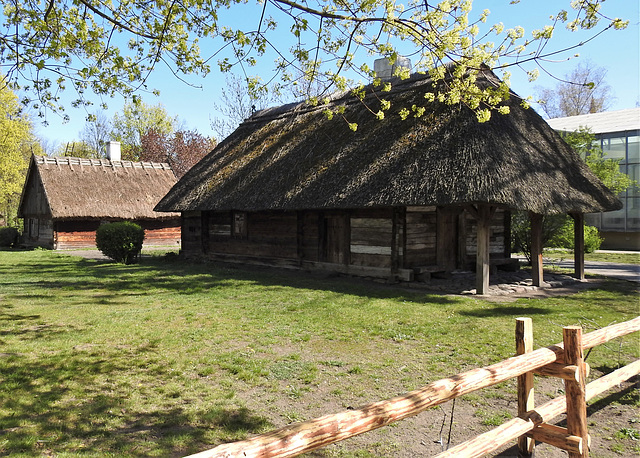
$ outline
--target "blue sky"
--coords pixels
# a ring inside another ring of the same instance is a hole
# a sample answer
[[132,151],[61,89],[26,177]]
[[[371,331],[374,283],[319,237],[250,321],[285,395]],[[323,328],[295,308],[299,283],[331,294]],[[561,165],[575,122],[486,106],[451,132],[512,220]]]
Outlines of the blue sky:
[[[564,54],[556,56],[544,65],[553,75],[561,77],[568,73],[580,62],[587,60],[607,70],[607,80],[615,97],[610,109],[615,110],[640,106],[640,31],[639,2],[635,0],[606,0],[601,11],[611,17],[620,17],[630,20],[630,26],[624,31],[611,30],[583,46]],[[143,100],[149,104],[162,103],[170,115],[179,117],[188,129],[196,130],[205,136],[214,136],[209,120],[219,115],[214,110],[213,103],[220,103],[220,89],[225,85],[225,76],[215,69],[205,78],[191,78],[190,82],[202,88],[191,87],[179,81],[167,70],[160,69],[151,77],[150,86],[159,89],[161,93],[159,97],[148,94],[141,94]],[[484,8],[492,11],[487,22],[491,24],[501,22],[508,28],[521,25],[528,33],[549,23],[549,16],[556,13],[561,8],[569,9],[569,0],[521,0],[518,4],[510,5],[510,0],[475,0],[471,18],[476,17]],[[64,124],[57,115],[49,113],[47,118],[49,125],[44,127],[35,119],[38,135],[60,145],[77,139],[85,123],[86,111],[73,109],[68,104],[67,113],[72,119]],[[555,87],[556,81],[541,71],[541,76],[533,83],[529,83],[524,72],[514,68],[511,77],[512,89],[521,96],[533,95],[536,86]],[[547,50],[558,50],[587,39],[594,33],[588,32],[571,33],[565,30],[557,30]],[[241,23],[248,17],[254,17],[259,13],[250,6],[246,6],[241,15],[236,8],[230,12],[232,20]],[[267,57],[254,71],[267,81],[272,75],[271,62]],[[119,97],[107,100],[110,109],[105,113],[110,118],[122,108],[123,100]],[[282,33],[284,40],[290,33]],[[581,55],[577,58],[570,58],[577,53]],[[532,69],[536,65],[531,65],[526,69]]]

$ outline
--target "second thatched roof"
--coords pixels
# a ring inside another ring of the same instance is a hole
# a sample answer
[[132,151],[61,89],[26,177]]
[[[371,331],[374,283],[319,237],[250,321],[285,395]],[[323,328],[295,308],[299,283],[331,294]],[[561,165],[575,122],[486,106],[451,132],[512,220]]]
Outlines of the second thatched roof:
[[[175,213],[168,214],[154,211],[154,207],[178,180],[168,164],[147,162],[115,161],[67,157],[55,157],[33,156],[26,181],[40,179],[50,215],[54,220],[70,220],[75,219],[98,220],[123,219],[127,220],[146,219],[165,219],[180,216]],[[20,217],[28,212],[28,198],[23,191],[19,209]]]
[[[479,123],[474,112],[464,105],[427,102],[423,94],[433,91],[432,80],[415,74],[408,80],[395,83],[391,92],[380,94],[379,88],[367,87],[364,103],[348,94],[334,97],[328,106],[313,107],[306,104],[296,104],[262,111],[251,117],[186,174],[156,206],[159,211],[239,210],[243,211],[325,209],[488,203],[537,213],[594,212],[620,209],[622,204],[593,174],[584,163],[550,126],[534,110],[522,108],[520,99],[514,94],[504,104],[511,108],[508,115],[494,114],[489,122]],[[477,78],[479,87],[496,86],[500,80],[488,69]],[[423,115],[402,120],[398,111],[414,105],[427,108]],[[381,121],[371,114],[381,106],[376,96],[391,102],[391,108]],[[344,107],[343,116],[327,117],[325,109]],[[349,128],[348,122],[359,124],[356,132]]]

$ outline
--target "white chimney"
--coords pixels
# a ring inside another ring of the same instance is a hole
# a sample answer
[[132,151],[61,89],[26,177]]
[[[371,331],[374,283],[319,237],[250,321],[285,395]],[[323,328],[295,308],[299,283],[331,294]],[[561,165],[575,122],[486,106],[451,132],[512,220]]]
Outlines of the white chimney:
[[111,161],[121,161],[121,157],[120,142],[112,141],[111,141],[107,143],[106,148],[106,154],[107,158]]
[[374,69],[377,77],[384,81],[389,81],[397,77],[394,74],[396,68],[406,68],[411,69],[411,60],[406,57],[398,56],[393,66],[387,58],[382,58],[374,60]]

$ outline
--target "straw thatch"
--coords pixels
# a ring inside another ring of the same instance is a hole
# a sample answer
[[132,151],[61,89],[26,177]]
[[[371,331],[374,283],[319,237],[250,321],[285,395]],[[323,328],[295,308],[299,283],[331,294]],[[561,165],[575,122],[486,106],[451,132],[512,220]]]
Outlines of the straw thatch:
[[[390,93],[380,93],[380,89],[369,85],[364,103],[347,94],[335,96],[328,108],[344,107],[344,120],[339,114],[329,119],[324,112],[328,106],[313,107],[297,104],[262,111],[251,117],[181,179],[155,208],[161,211],[238,210],[242,211],[326,209],[487,203],[540,213],[595,212],[620,209],[622,204],[596,177],[554,130],[534,110],[522,108],[520,99],[514,93],[506,103],[512,113],[506,115],[494,114],[489,122],[479,123],[473,111],[461,104],[449,105],[425,100],[424,93],[432,91],[432,83],[428,77],[415,75],[407,81],[395,83]],[[383,120],[377,120],[365,105],[375,111],[381,106],[376,96],[391,101],[391,108]],[[414,105],[427,107],[423,116],[400,119],[399,110]],[[488,70],[478,77],[479,86],[496,85],[500,80]],[[351,131],[346,121],[358,123],[357,132]]]
[[[156,212],[152,209],[177,181],[168,164],[124,161],[115,161],[66,157],[49,157],[33,156],[27,180],[36,177],[40,179],[51,218],[55,220],[69,220],[73,219],[94,220],[124,219],[128,220],[145,219],[165,219],[174,218],[180,215]],[[28,209],[24,191],[19,210],[23,215]]]

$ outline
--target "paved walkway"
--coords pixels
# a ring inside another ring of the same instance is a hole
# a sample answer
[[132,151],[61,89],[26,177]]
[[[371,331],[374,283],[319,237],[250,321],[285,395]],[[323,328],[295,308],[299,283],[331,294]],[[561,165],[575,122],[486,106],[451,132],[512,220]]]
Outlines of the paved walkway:
[[[585,273],[597,275],[637,282],[640,282],[640,265],[605,262],[585,261]],[[556,260],[548,260],[544,259],[544,265],[555,265],[564,268],[574,269],[574,263],[573,259],[560,261]]]

